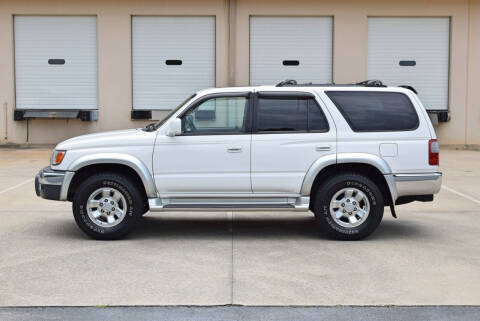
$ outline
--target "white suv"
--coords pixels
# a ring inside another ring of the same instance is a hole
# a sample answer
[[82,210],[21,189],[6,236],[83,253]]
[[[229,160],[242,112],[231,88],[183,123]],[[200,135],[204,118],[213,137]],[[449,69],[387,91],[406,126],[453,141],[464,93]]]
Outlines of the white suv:
[[73,201],[73,214],[78,225],[86,234],[98,239],[116,239],[128,234],[142,215],[149,211],[235,210],[262,211],[313,211],[320,230],[335,239],[354,240],[364,238],[374,231],[382,219],[385,205],[390,207],[395,217],[394,206],[414,201],[431,201],[440,188],[442,175],[439,171],[439,149],[434,130],[426,111],[417,96],[411,89],[384,86],[378,82],[366,82],[354,85],[299,85],[291,81],[274,86],[217,88],[199,91],[175,109],[163,120],[143,128],[85,135],[59,143],[53,153],[50,166],[40,171],[35,181],[37,195],[50,200]]

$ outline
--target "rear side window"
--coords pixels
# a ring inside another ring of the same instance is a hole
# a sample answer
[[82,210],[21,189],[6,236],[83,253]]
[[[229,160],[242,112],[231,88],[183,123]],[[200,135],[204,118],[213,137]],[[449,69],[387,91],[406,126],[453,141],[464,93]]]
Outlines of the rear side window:
[[328,131],[328,124],[323,113],[318,105],[313,98],[301,97],[293,97],[259,97],[257,107],[257,128],[259,132],[324,132]]
[[326,93],[342,114],[354,132],[395,131],[404,131],[415,130],[419,124],[418,116],[415,109],[410,100],[405,94],[392,92],[354,91],[327,91]]
[[308,127],[309,131],[320,132],[327,132],[329,129],[328,124],[324,115],[318,104],[316,103],[314,99],[310,99],[308,102]]

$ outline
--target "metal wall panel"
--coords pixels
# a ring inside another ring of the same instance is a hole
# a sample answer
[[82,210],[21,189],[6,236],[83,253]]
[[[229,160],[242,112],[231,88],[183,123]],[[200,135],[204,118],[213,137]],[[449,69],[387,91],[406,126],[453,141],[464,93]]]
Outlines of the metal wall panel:
[[424,18],[415,17],[409,18],[391,18],[370,17],[368,21],[368,52],[367,73],[369,79],[379,79],[389,85],[411,85],[417,90],[420,98],[427,109],[432,110],[448,110],[449,54],[450,19],[446,17],[436,18],[438,17]]
[[294,79],[300,82],[328,83],[332,81],[332,55],[333,19],[329,17],[257,17],[250,17],[250,85],[271,85],[287,79]]
[[215,86],[215,17],[133,17],[132,26],[133,74],[133,109],[166,110],[174,108],[194,92],[201,89]]
[[16,99],[16,108],[21,109],[97,109],[97,54],[96,17],[78,16],[14,16]]

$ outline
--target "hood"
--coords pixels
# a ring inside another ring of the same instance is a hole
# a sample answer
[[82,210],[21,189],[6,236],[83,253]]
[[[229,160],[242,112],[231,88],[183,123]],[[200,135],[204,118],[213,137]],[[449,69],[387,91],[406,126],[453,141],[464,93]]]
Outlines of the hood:
[[96,133],[73,137],[58,144],[55,149],[60,150],[71,150],[89,148],[105,148],[126,146],[124,147],[135,145],[137,146],[142,145],[153,145],[156,134],[156,132],[147,132],[140,129],[130,129],[126,130],[120,130]]

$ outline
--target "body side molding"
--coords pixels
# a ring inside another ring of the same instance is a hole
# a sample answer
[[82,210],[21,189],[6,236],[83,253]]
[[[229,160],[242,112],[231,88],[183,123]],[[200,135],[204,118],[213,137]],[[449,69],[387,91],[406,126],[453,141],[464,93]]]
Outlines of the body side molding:
[[[116,153],[98,153],[84,156],[77,159],[69,166],[68,171],[77,171],[86,166],[97,164],[119,164],[127,166],[135,170],[135,171],[140,177],[146,192],[148,198],[157,198],[157,192],[153,178],[147,166],[140,160],[132,155]],[[66,187],[68,191],[68,186],[66,186]]]

